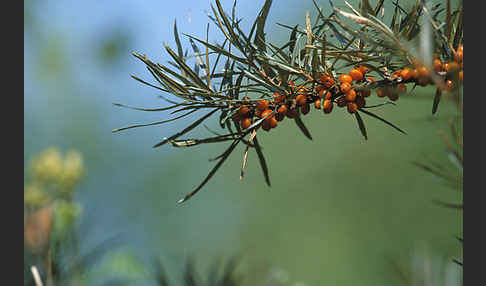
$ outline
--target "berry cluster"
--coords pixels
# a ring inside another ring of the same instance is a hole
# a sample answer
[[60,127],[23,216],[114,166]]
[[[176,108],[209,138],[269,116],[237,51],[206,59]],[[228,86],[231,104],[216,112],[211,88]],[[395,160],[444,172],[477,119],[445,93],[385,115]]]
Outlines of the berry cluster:
[[[233,107],[238,109],[231,117],[235,123],[240,123],[241,129],[247,129],[258,119],[265,118],[260,126],[266,131],[276,127],[279,121],[282,121],[285,117],[294,118],[300,114],[305,115],[310,112],[312,103],[316,109],[322,109],[324,114],[328,114],[332,112],[334,104],[342,108],[347,106],[347,110],[351,115],[366,106],[366,98],[371,95],[370,85],[377,81],[372,77],[365,77],[367,70],[366,66],[361,65],[354,68],[347,73],[339,75],[336,82],[333,77],[322,72],[318,79],[310,80],[297,88],[291,80],[287,83],[289,88],[286,94],[274,93],[273,100],[264,99],[254,102],[246,101]],[[431,76],[431,72],[427,67],[415,62],[413,68],[405,68],[394,71],[385,85],[378,88],[375,92],[379,98],[388,98],[393,101],[398,100],[400,94],[406,93],[406,83],[414,83],[420,86],[426,86],[434,83]],[[443,80],[443,85],[438,87],[449,91],[453,89],[457,80],[463,81],[463,47],[461,44],[455,53],[455,61],[443,62],[434,54],[433,67],[435,74]]]
[[338,86],[332,77],[324,73],[320,74],[319,79],[309,83],[313,85],[309,87],[304,84],[297,88],[291,80],[288,82],[289,90],[286,94],[274,93],[273,100],[262,99],[253,104],[248,101],[236,106],[237,110],[232,117],[233,121],[240,124],[241,128],[245,129],[249,128],[254,121],[254,119],[265,118],[261,125],[262,129],[266,131],[276,127],[279,121],[282,121],[285,117],[294,118],[300,114],[305,115],[309,113],[311,108],[312,103],[316,109],[322,109],[325,114],[331,113],[335,102],[340,107],[347,106],[348,113],[354,113],[366,104],[365,98],[370,95],[370,89],[356,89],[351,85],[354,80],[356,83],[371,82],[375,82],[373,78],[364,78],[367,68],[364,66],[359,66],[352,70],[347,74],[340,75],[338,79],[340,84]]
[[[398,94],[406,92],[406,88],[405,83],[414,83],[420,86],[426,86],[434,83],[431,76],[431,71],[426,67],[416,62],[414,64],[414,68],[406,68],[394,71],[391,77],[393,79],[400,78],[400,83],[398,83],[394,89],[387,87],[378,89],[376,94],[380,97],[384,97],[388,96],[392,100],[398,99]],[[463,45],[460,45],[454,55],[454,61],[446,62],[442,62],[437,54],[434,54],[434,59],[432,63],[433,71],[440,79],[440,85],[437,86],[441,90],[452,91],[456,86],[458,81],[463,82]]]

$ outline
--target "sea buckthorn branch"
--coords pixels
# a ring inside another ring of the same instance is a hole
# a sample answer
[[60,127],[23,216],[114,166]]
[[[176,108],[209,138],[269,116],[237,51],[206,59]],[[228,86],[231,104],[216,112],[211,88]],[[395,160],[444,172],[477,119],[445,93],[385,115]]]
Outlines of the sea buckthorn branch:
[[[173,114],[186,112],[173,118],[146,124],[139,124],[113,130],[117,132],[131,128],[162,124],[177,120],[205,109],[210,111],[180,131],[154,145],[158,147],[168,143],[175,147],[189,147],[212,143],[231,141],[230,147],[214,159],[217,163],[198,187],[178,202],[186,201],[201,189],[211,178],[240,143],[246,145],[239,179],[243,177],[249,150],[255,148],[267,185],[270,185],[269,170],[258,140],[261,130],[268,132],[286,118],[292,119],[306,137],[312,140],[311,134],[301,119],[313,109],[320,110],[325,115],[330,114],[336,105],[355,117],[361,133],[367,139],[368,135],[362,115],[369,116],[381,121],[400,132],[406,133],[394,124],[370,111],[374,108],[392,104],[407,92],[407,85],[420,86],[433,85],[437,87],[432,109],[435,114],[443,93],[451,94],[459,100],[459,91],[463,78],[462,14],[462,5],[452,13],[448,0],[446,23],[439,21],[440,3],[432,7],[421,0],[408,12],[396,2],[393,17],[389,26],[384,23],[383,0],[374,9],[367,0],[360,1],[359,10],[344,2],[350,12],[343,11],[330,1],[332,9],[327,17],[314,1],[318,15],[312,26],[309,12],[305,18],[305,29],[301,30],[298,26],[279,25],[290,30],[289,41],[280,47],[266,41],[264,30],[266,20],[272,1],[266,0],[248,34],[242,31],[235,15],[236,0],[230,16],[226,14],[219,0],[215,0],[216,8],[211,5],[213,15],[207,15],[226,38],[222,45],[208,43],[209,25],[206,31],[206,41],[187,34],[195,55],[188,56],[183,54],[176,23],[174,25],[174,35],[177,46],[177,53],[164,43],[165,49],[172,59],[172,68],[149,60],[146,56],[136,53],[132,54],[143,62],[160,86],[149,83],[137,77],[131,76],[144,84],[175,96],[183,101],[176,102],[162,96],[171,106],[159,108],[139,108],[116,104],[117,106],[146,111],[169,111]],[[433,27],[433,38],[436,44],[434,59],[423,59],[408,48],[409,42],[420,36],[423,14]],[[219,111],[219,126],[228,133],[205,138],[178,139],[206,121]],[[371,91],[385,102],[372,103]],[[194,69],[189,67],[188,60],[196,60]],[[205,46],[205,54],[201,54],[197,44]],[[225,63],[219,61],[226,58]]]

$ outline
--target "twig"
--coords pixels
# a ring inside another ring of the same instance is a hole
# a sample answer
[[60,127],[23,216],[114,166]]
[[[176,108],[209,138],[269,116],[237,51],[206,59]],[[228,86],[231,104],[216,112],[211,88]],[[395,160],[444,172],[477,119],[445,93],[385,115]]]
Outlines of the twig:
[[37,286],[43,286],[42,279],[41,281],[40,275],[38,271],[36,266],[31,266],[31,271],[33,275],[36,285]]

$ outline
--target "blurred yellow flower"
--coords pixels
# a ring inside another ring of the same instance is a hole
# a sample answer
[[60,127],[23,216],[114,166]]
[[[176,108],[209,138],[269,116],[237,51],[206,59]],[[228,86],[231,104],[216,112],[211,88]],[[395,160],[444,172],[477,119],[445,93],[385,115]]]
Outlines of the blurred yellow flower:
[[24,187],[24,204],[28,207],[29,207],[33,208],[42,206],[50,200],[50,198],[45,192],[42,187],[35,183],[31,183]]
[[46,149],[38,155],[31,161],[30,166],[31,173],[34,180],[37,184],[41,185],[45,184],[49,186],[54,186],[54,190],[69,195],[79,181],[84,171],[84,167],[82,155],[79,151],[73,150],[69,150],[64,156],[57,148],[51,147]]
[[71,150],[67,152],[67,153],[64,159],[63,169],[61,175],[59,179],[59,183],[62,191],[70,191],[78,182],[82,175],[84,170],[83,159],[81,153],[75,150]]
[[61,174],[63,169],[63,165],[61,153],[55,148],[52,147],[45,150],[40,154],[33,159],[31,163],[31,169],[35,178],[41,181],[47,181],[56,180]]

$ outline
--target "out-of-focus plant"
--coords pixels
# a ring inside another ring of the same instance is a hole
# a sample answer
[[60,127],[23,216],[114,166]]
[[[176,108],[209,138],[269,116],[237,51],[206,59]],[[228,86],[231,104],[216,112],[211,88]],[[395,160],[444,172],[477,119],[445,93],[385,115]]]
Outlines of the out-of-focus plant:
[[[227,141],[232,142],[223,153],[213,159],[217,162],[203,181],[191,192],[177,202],[182,203],[198,192],[213,176],[240,143],[246,145],[240,175],[243,179],[250,148],[256,151],[266,182],[270,187],[269,169],[258,140],[258,135],[277,127],[284,118],[290,118],[308,139],[313,138],[301,118],[310,112],[312,106],[327,117],[333,110],[334,105],[343,108],[356,119],[357,125],[366,140],[368,135],[364,120],[361,115],[373,117],[400,132],[405,133],[402,129],[372,112],[372,109],[395,103],[400,96],[412,96],[407,92],[407,86],[435,86],[436,90],[431,112],[435,114],[442,96],[451,95],[459,98],[463,77],[463,3],[453,9],[451,2],[418,1],[408,10],[395,1],[393,8],[385,12],[383,0],[372,6],[368,0],[360,0],[357,9],[345,1],[345,7],[339,7],[330,2],[332,9],[326,12],[314,1],[317,14],[316,19],[311,19],[310,14],[306,14],[304,27],[279,24],[290,31],[289,39],[284,45],[278,46],[266,41],[264,29],[272,1],[266,0],[248,34],[240,28],[241,19],[236,18],[236,0],[230,13],[225,12],[219,0],[215,0],[216,7],[211,5],[213,14],[208,16],[225,38],[222,44],[209,43],[209,23],[204,40],[186,34],[195,54],[188,56],[183,51],[176,24],[174,34],[177,50],[173,50],[165,43],[165,49],[173,60],[167,65],[152,62],[144,55],[132,53],[144,63],[157,82],[153,84],[134,76],[140,82],[176,97],[177,101],[160,95],[171,106],[159,108],[141,108],[115,104],[119,106],[151,112],[172,110],[177,116],[166,120],[145,124],[140,124],[112,130],[117,132],[131,128],[164,124],[203,110],[210,110],[205,115],[173,135],[155,144],[153,148],[168,144],[182,148]],[[219,111],[219,123],[225,134],[210,130],[214,137],[179,139],[204,122]],[[370,92],[375,90],[378,101],[374,102]],[[195,60],[194,68],[189,67],[189,60]],[[387,20],[384,15],[393,15]],[[201,52],[198,43],[204,47]]]
[[[72,234],[75,222],[82,212],[81,206],[72,199],[85,170],[82,157],[78,151],[72,150],[63,155],[57,148],[48,148],[31,160],[28,167],[28,181],[24,188],[24,254],[28,257],[24,262],[26,267],[25,271],[30,272],[31,267],[35,268],[47,285],[60,281],[62,267],[60,263],[60,248]],[[27,279],[25,283],[34,283],[33,279]],[[33,277],[26,273],[26,277]]]
[[240,262],[238,257],[230,257],[223,265],[222,260],[217,260],[211,264],[205,276],[203,276],[196,268],[194,259],[188,258],[184,266],[182,273],[182,283],[173,283],[174,276],[167,274],[160,260],[155,261],[153,274],[155,278],[157,285],[162,286],[178,285],[197,286],[201,285],[220,286],[238,286],[249,285],[282,286],[286,285],[291,286],[306,286],[301,282],[296,282],[291,280],[288,273],[285,270],[277,268],[268,269],[269,271],[261,277],[255,273],[241,272],[237,271]]
[[[425,160],[413,162],[419,167],[436,177],[439,178],[442,183],[453,190],[462,193],[463,191],[463,166],[464,162],[463,153],[463,102],[462,93],[458,91],[451,93],[448,99],[454,103],[457,111],[453,118],[449,121],[449,128],[447,132],[442,130],[439,133],[445,147],[445,156],[447,157],[449,165],[447,165],[432,161],[425,162]],[[448,208],[455,209],[459,211],[463,211],[463,205],[462,201],[458,202],[448,202],[438,199],[433,201],[441,206]],[[454,257],[453,261],[462,266],[463,262]],[[439,93],[439,98],[435,97],[434,102],[434,107],[437,100],[441,98]],[[461,58],[463,53],[462,48],[457,52],[460,52]],[[459,242],[462,244],[463,242],[462,238],[458,237]]]
[[[29,180],[24,189],[24,201],[25,221],[28,226],[30,221],[39,219],[43,217],[50,229],[52,227],[56,230],[56,234],[61,236],[70,231],[74,221],[81,213],[81,208],[77,203],[73,201],[73,195],[77,185],[82,177],[84,170],[82,155],[77,151],[68,151],[64,157],[56,148],[49,148],[31,160],[29,167]],[[47,246],[47,241],[39,241],[39,245]],[[26,236],[26,242],[32,241],[32,237]],[[28,246],[34,249],[33,244],[28,243]],[[32,232],[27,227],[26,234]]]
[[433,253],[430,249],[423,247],[419,247],[413,250],[409,267],[400,267],[395,264],[396,268],[395,269],[400,278],[402,285],[417,286],[463,286],[462,272],[462,268],[449,259],[445,259],[436,253]]

